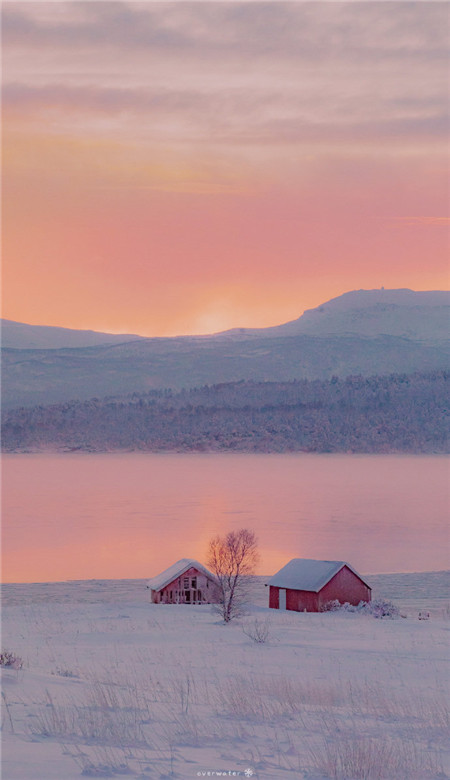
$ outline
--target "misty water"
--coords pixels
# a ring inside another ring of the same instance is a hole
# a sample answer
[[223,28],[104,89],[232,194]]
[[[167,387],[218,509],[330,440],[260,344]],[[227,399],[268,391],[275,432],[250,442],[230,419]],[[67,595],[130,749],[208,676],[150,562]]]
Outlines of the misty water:
[[8,582],[57,581],[71,579],[105,579],[151,577],[181,557],[193,557],[205,562],[208,540],[215,534],[242,527],[253,529],[259,538],[261,555],[260,574],[271,574],[293,557],[346,560],[362,573],[401,572],[447,569],[449,545],[448,522],[449,499],[448,462],[444,456],[404,456],[275,454],[265,455],[233,454],[129,454],[6,455],[3,459],[3,581]]

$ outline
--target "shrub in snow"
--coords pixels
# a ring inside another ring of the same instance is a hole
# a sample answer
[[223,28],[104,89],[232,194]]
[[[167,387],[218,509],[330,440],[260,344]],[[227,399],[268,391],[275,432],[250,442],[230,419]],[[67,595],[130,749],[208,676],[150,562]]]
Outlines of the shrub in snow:
[[321,612],[332,611],[341,611],[362,613],[371,615],[376,618],[396,618],[400,616],[399,608],[390,601],[382,599],[378,599],[370,602],[366,602],[362,601],[356,606],[346,602],[342,604],[337,600],[328,601],[321,608]]
[[348,602],[342,603],[336,599],[327,602],[322,606],[321,611],[337,611],[356,612],[360,610],[366,603],[361,601],[357,606],[353,605]]
[[321,612],[333,611],[337,611],[341,609],[342,608],[342,604],[336,599],[335,600],[331,600],[325,603],[321,606]]
[[257,643],[265,643],[269,637],[270,632],[269,623],[268,619],[262,620],[255,618],[253,622],[248,622],[242,625],[242,629],[245,634]]
[[382,599],[378,599],[367,603],[363,602],[358,606],[358,610],[362,611],[367,614],[371,614],[376,618],[398,618],[400,614],[399,608],[390,601]]
[[3,650],[0,654],[0,667],[8,667],[17,670],[21,669],[23,665],[23,660],[17,655],[9,651]]
[[69,669],[63,669],[57,668],[56,670],[51,672],[52,675],[56,675],[68,678],[75,678],[78,676],[74,672]]

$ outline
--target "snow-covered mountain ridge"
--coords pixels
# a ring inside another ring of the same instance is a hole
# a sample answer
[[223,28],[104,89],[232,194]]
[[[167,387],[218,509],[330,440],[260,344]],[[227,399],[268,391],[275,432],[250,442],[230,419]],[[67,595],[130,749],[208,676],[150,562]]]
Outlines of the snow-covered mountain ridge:
[[[333,376],[406,374],[450,369],[449,328],[450,292],[415,292],[407,290],[352,291],[304,313],[298,320],[275,327],[259,329],[241,329],[205,336],[186,336],[166,338],[148,338],[84,332],[22,325],[16,332],[6,324],[3,331],[2,370],[2,409],[86,399],[166,388],[179,389],[244,380],[286,382],[298,379],[328,379]],[[38,349],[32,346],[40,338]],[[75,346],[79,334],[81,345]],[[63,347],[66,334],[69,340]],[[87,346],[82,340],[89,337]]]
[[387,289],[351,291],[306,311],[297,319],[275,327],[262,329],[244,329],[228,331],[221,335],[255,335],[280,336],[284,335],[345,336],[375,337],[384,335],[401,337],[428,343],[441,343],[448,340],[450,332],[450,291],[414,291],[407,289],[388,290]]
[[[448,339],[450,323],[450,291],[414,291],[407,289],[387,290],[383,289],[373,290],[356,290],[345,293],[303,313],[299,318],[281,325],[265,328],[237,328],[202,337],[175,337],[167,339],[214,339],[252,337],[274,337],[294,335],[328,336],[351,335],[366,337],[374,337],[382,335],[395,336],[431,343],[441,343]],[[145,337],[133,334],[110,334],[87,330],[80,330],[50,326],[32,325],[2,319],[2,347],[16,349],[52,349],[79,348],[144,340]]]

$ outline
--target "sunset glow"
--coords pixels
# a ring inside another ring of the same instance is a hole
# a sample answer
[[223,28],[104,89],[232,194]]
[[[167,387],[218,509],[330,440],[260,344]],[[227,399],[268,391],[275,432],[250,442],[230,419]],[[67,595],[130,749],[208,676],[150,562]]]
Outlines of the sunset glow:
[[297,317],[305,310],[353,288],[444,289],[448,287],[447,148],[448,51],[445,36],[448,7],[446,3],[189,3],[170,3],[60,2],[5,3],[3,14],[4,79],[3,110],[4,161],[3,317],[28,323],[154,335],[212,332],[230,327],[274,325]]

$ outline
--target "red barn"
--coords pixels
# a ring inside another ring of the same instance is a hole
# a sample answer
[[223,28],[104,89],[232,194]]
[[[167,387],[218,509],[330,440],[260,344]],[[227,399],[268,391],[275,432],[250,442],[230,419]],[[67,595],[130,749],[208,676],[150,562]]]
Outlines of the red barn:
[[371,588],[350,565],[342,561],[324,561],[308,559],[293,559],[269,580],[269,608],[313,612],[319,612],[328,601],[337,600],[342,603],[346,602],[355,605],[362,601],[367,602],[371,601]]
[[198,562],[192,559],[181,559],[157,576],[148,581],[147,588],[151,589],[151,603],[206,604],[217,601],[217,585],[214,575]]

